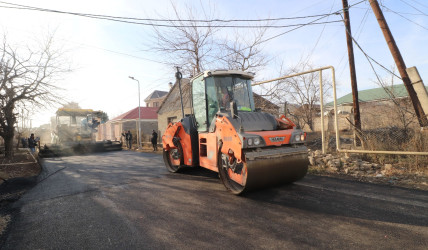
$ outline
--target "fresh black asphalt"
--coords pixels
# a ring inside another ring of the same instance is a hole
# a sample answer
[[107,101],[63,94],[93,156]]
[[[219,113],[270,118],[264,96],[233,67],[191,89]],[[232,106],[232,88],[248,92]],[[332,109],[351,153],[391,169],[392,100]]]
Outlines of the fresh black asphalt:
[[220,182],[216,173],[200,168],[190,169],[174,174],[166,171],[161,155],[128,151],[117,151],[108,153],[45,159],[43,163],[44,169],[38,180],[38,184],[24,195],[14,206],[18,212],[13,221],[2,249],[332,249],[428,249],[428,192],[309,175],[294,184],[271,188],[238,196],[228,193]]

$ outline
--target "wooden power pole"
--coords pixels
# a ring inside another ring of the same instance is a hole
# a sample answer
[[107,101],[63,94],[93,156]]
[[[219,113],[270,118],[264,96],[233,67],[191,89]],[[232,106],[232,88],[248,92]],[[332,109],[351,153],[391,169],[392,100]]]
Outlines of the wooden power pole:
[[[353,106],[354,124],[356,129],[356,133],[359,134],[361,130],[361,124],[359,104],[358,95],[358,91],[356,74],[354,57],[352,37],[351,32],[350,21],[348,1],[346,0],[342,0],[343,5],[344,19],[346,31],[346,36],[348,52],[348,58],[350,70],[351,83],[353,100]],[[358,135],[355,140],[357,146],[361,145]]]
[[420,126],[424,127],[428,126],[428,121],[426,116],[423,110],[419,100],[408,75],[406,71],[406,66],[389,28],[382,12],[377,1],[378,0],[369,0],[370,4],[379,24],[392,55],[404,84],[407,90],[412,103],[419,122]]

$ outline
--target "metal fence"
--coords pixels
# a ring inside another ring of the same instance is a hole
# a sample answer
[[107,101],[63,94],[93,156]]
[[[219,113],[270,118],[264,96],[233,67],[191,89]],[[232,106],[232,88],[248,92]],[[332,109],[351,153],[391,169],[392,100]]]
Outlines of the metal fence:
[[[336,91],[335,70],[333,66],[328,66],[320,68],[253,84],[258,85],[270,82],[281,80],[315,72],[320,72],[319,76],[320,88],[320,103],[321,115],[320,119],[321,141],[322,152],[325,153],[329,148],[340,153],[386,154],[393,155],[417,155],[428,156],[428,131],[421,130],[411,105],[406,98],[392,98],[370,103],[360,104],[360,111],[362,127],[361,131],[354,129],[352,115],[341,115],[338,111]],[[330,70],[332,75],[333,104],[333,109],[329,116],[324,115],[325,106],[323,101],[322,74],[324,70]],[[326,125],[333,123],[334,126]],[[362,143],[355,143],[358,141]]]

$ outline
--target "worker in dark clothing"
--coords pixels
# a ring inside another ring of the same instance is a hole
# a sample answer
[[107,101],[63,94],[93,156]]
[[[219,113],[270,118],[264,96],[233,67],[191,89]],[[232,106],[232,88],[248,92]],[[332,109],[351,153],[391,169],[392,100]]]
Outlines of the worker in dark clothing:
[[132,147],[132,135],[130,131],[128,129],[128,132],[126,134],[126,140],[128,148],[129,149],[133,148]]
[[37,142],[35,138],[33,132],[30,136],[30,138],[28,138],[28,146],[30,149],[32,154],[36,153],[35,152],[35,148],[37,144]]
[[151,140],[153,148],[153,151],[157,151],[157,143],[158,135],[155,130],[153,130]]

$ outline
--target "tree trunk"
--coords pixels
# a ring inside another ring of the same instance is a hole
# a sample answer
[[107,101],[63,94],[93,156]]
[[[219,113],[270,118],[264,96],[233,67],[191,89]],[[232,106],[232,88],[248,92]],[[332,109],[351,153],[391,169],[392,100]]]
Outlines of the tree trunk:
[[4,137],[5,147],[5,158],[9,160],[13,158],[13,151],[14,153],[13,144],[13,137],[15,136],[11,135],[13,136],[8,136]]
[[8,159],[12,159],[14,151],[13,144],[13,142],[15,130],[14,126],[16,122],[16,118],[13,112],[14,108],[14,103],[8,105],[5,105],[7,106],[3,109],[6,117],[6,124],[7,125],[3,126],[4,134],[3,138],[5,142],[5,158]]

